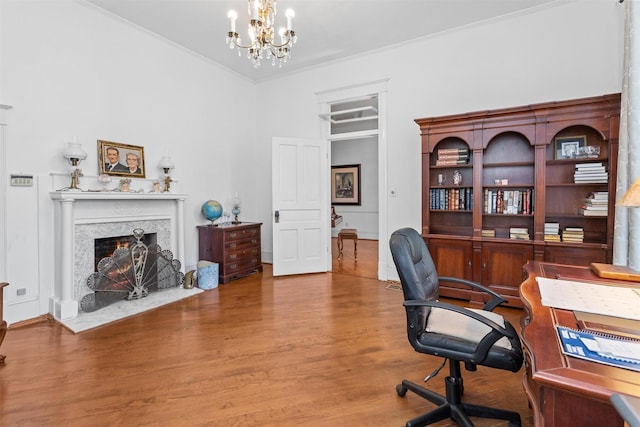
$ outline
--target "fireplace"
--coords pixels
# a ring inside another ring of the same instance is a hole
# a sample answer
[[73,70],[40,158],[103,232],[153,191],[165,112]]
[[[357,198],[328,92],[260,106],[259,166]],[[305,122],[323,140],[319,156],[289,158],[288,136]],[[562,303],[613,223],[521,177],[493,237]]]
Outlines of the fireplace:
[[181,260],[184,255],[184,194],[163,193],[83,192],[58,191],[50,193],[55,203],[54,217],[55,225],[54,239],[55,249],[55,278],[54,295],[50,300],[50,313],[58,320],[70,319],[78,315],[79,302],[86,295],[94,291],[87,286],[87,279],[95,270],[95,254],[94,241],[99,239],[131,235],[133,229],[143,229],[146,234],[156,234],[156,244],[171,251],[175,259]]

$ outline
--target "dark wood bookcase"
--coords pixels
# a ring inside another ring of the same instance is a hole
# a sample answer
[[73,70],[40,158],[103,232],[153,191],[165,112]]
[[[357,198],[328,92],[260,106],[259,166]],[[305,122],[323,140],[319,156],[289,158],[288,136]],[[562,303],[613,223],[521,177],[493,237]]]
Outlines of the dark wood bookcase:
[[[430,118],[416,119],[422,140],[422,233],[441,275],[460,277],[479,282],[504,295],[509,305],[522,307],[517,288],[523,279],[523,265],[530,260],[576,265],[588,265],[592,262],[612,263],[612,255],[620,102],[619,93],[601,96]],[[602,163],[608,175],[607,183],[574,183],[576,164]],[[585,216],[578,213],[588,194],[609,191],[607,216]],[[545,241],[546,222],[557,223],[561,232],[567,227],[584,229],[583,242]],[[442,284],[441,295],[482,303],[480,295],[454,285]],[[590,148],[574,156],[562,157],[557,153],[563,142],[575,139],[583,146]],[[438,162],[439,154],[456,150],[468,153],[468,160],[449,165]],[[513,202],[507,210],[507,199]],[[454,181],[454,174],[462,178]]]

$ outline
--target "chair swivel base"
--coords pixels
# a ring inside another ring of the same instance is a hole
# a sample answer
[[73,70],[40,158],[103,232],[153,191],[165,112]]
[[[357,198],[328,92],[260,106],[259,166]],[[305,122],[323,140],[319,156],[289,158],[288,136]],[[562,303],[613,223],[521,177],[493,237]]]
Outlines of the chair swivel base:
[[435,409],[410,420],[406,422],[406,427],[412,427],[425,426],[447,418],[453,419],[460,425],[466,427],[473,427],[474,425],[469,418],[470,416],[474,417],[509,420],[509,427],[517,427],[521,426],[521,419],[519,413],[505,410],[461,402],[462,388],[462,378],[457,378],[449,376],[445,378],[446,392],[446,397],[427,389],[407,380],[403,380],[402,383],[396,386],[396,391],[399,396],[404,397],[408,389],[409,390],[439,406]]

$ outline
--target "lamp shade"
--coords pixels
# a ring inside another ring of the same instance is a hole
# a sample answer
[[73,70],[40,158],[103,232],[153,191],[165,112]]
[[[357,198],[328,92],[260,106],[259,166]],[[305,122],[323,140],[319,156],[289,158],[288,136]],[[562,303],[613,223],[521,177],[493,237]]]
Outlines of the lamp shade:
[[83,160],[87,158],[87,153],[83,150],[81,144],[76,142],[68,142],[68,145],[63,154],[66,159],[70,160],[74,159],[79,160]]
[[636,207],[640,207],[640,178],[638,178],[630,187],[620,200],[617,202],[617,206]]
[[163,156],[160,162],[160,168],[170,170],[174,168],[174,164],[168,156]]

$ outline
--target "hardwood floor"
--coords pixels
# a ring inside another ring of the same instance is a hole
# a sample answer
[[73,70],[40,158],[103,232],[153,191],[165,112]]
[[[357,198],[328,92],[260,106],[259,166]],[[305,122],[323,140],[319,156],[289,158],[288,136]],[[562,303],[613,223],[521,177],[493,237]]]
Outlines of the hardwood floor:
[[354,245],[352,240],[347,240],[343,242],[343,256],[338,259],[337,238],[332,238],[332,272],[376,279],[378,276],[378,240],[358,239],[358,258],[356,262],[354,255]]
[[[268,264],[264,272],[221,286],[167,306],[75,335],[53,320],[44,320],[8,330],[1,352],[7,356],[5,365],[0,367],[0,425],[7,426],[257,426],[402,426],[407,420],[435,406],[410,393],[403,398],[396,396],[395,385],[404,378],[419,382],[440,363],[441,359],[416,353],[407,342],[401,292],[375,279],[335,273],[273,278]],[[533,425],[521,384],[523,372],[514,373],[479,367],[477,372],[465,372],[465,400],[520,411],[524,427]],[[517,326],[521,311],[511,307],[498,310]],[[435,391],[444,392],[444,371],[428,383]],[[492,420],[478,420],[477,426],[506,425]],[[448,419],[437,426],[456,425]]]

